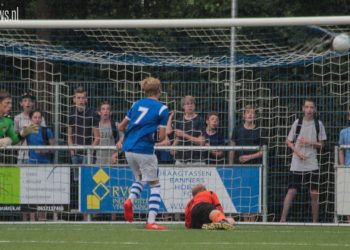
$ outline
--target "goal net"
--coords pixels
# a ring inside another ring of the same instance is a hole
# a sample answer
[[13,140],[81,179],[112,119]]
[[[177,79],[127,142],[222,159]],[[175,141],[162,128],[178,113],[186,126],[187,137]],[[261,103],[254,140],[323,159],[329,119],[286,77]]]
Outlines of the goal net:
[[[206,117],[210,112],[217,112],[218,123],[216,131],[223,137],[215,143],[207,142],[207,152],[210,145],[221,146],[230,145],[233,129],[242,126],[244,109],[248,104],[254,106],[256,111],[255,123],[261,129],[259,135],[267,149],[266,167],[268,171],[266,196],[263,202],[263,156],[252,162],[230,162],[230,150],[224,148],[220,156],[198,150],[170,149],[157,150],[162,188],[162,218],[172,220],[183,220],[183,207],[191,196],[190,188],[197,183],[203,183],[220,194],[225,210],[241,221],[247,216],[257,221],[262,221],[262,214],[265,210],[267,221],[276,222],[280,220],[285,196],[290,180],[290,167],[292,152],[287,148],[285,141],[293,122],[302,115],[303,100],[308,97],[314,98],[317,108],[317,115],[326,128],[327,140],[324,148],[317,156],[319,164],[319,222],[332,222],[335,216],[334,147],[338,142],[340,129],[347,126],[345,111],[349,111],[349,56],[347,52],[339,53],[331,49],[332,38],[337,34],[349,32],[349,26],[331,26],[237,27],[232,40],[232,28],[194,28],[124,29],[120,28],[38,29],[0,29],[0,87],[9,91],[13,98],[12,117],[20,114],[24,109],[21,103],[26,92],[31,92],[36,98],[35,106],[43,111],[46,124],[53,132],[56,145],[69,145],[69,128],[92,130],[78,142],[73,140],[73,145],[91,146],[93,139],[93,125],[81,124],[80,115],[76,113],[76,89],[82,87],[87,93],[87,106],[96,111],[101,111],[101,103],[108,101],[111,111],[111,116],[115,122],[121,121],[132,104],[143,96],[139,82],[147,76],[157,76],[162,82],[162,100],[174,113],[168,146],[178,139],[175,130],[184,125],[184,102],[190,100],[200,120],[198,126],[192,122],[189,134],[204,134],[207,126]],[[121,152],[115,164],[104,161],[98,161],[99,151],[87,153],[80,149],[82,156],[92,156],[85,162],[72,162],[71,151],[66,148],[61,150],[54,150],[54,164],[44,164],[40,167],[36,161],[25,168],[26,164],[17,164],[19,150],[1,150],[1,157],[4,167],[1,168],[0,214],[1,220],[22,220],[23,213],[34,213],[39,218],[40,211],[47,213],[46,219],[52,219],[51,211],[57,213],[65,220],[81,220],[84,214],[94,214],[92,220],[113,220],[122,218],[122,205],[128,194],[133,177]],[[301,187],[289,211],[288,222],[310,222],[312,217],[309,188],[305,185]],[[137,204],[137,216],[142,221],[147,213],[147,188]],[[108,159],[115,153],[114,149],[104,150]],[[104,146],[114,146],[115,140],[103,141]],[[101,135],[109,132],[98,123]],[[182,197],[180,202],[171,202],[175,196]],[[196,146],[182,142],[178,146]],[[245,155],[239,149],[234,154]],[[339,215],[340,222],[346,218]],[[183,99],[191,95],[194,99]],[[69,168],[75,164],[76,170]]]

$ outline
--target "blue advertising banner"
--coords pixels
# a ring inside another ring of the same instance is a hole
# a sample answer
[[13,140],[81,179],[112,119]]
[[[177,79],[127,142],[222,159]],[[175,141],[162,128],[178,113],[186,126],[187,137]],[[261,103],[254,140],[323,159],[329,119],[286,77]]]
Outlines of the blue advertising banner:
[[[191,198],[191,187],[197,184],[201,183],[206,185],[207,189],[216,192],[226,212],[231,213],[261,213],[261,166],[252,166],[204,167],[199,168],[169,167],[159,167],[159,177],[161,185],[161,195],[162,201],[160,212],[178,213],[182,213],[187,203]],[[123,212],[123,203],[128,197],[129,193],[129,189],[134,179],[132,172],[129,167],[110,168],[112,167],[82,167],[80,171],[80,208],[81,212],[100,213],[119,212]],[[144,213],[148,211],[148,199],[149,189],[147,185],[143,191],[140,198],[136,200],[134,207],[134,211]]]

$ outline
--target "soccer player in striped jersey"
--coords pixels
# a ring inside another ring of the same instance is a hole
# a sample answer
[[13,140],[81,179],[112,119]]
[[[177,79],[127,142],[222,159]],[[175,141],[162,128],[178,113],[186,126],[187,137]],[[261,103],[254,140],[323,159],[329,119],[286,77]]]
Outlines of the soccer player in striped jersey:
[[121,131],[126,131],[121,143],[128,163],[132,170],[135,177],[135,181],[132,185],[128,199],[124,202],[124,216],[127,221],[133,222],[133,206],[134,202],[140,195],[145,184],[149,184],[150,188],[149,207],[148,220],[146,225],[146,229],[155,230],[162,230],[167,228],[155,222],[161,203],[160,192],[160,185],[158,175],[158,162],[154,152],[155,136],[158,130],[159,141],[163,141],[166,137],[166,129],[168,118],[168,108],[159,101],[161,94],[161,84],[158,78],[149,77],[141,81],[141,87],[144,92],[146,97],[135,102],[123,120],[117,128]]

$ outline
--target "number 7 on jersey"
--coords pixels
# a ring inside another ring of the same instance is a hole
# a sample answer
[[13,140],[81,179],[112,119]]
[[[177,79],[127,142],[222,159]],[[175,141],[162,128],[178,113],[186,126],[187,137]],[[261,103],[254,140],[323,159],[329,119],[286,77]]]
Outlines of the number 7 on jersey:
[[140,111],[141,113],[138,117],[135,122],[135,124],[139,124],[141,120],[142,120],[149,110],[149,108],[147,108],[140,106],[138,109],[139,113]]

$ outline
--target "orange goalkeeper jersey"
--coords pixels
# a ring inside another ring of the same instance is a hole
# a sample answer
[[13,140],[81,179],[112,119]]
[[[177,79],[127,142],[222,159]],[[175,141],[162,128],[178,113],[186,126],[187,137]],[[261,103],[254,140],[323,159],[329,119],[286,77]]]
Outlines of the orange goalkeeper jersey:
[[192,214],[192,210],[194,206],[200,203],[208,203],[212,204],[219,210],[223,212],[224,212],[219,200],[217,196],[214,192],[205,190],[196,194],[188,203],[186,206],[185,211],[185,224],[186,228],[190,228],[192,227],[191,222]]

